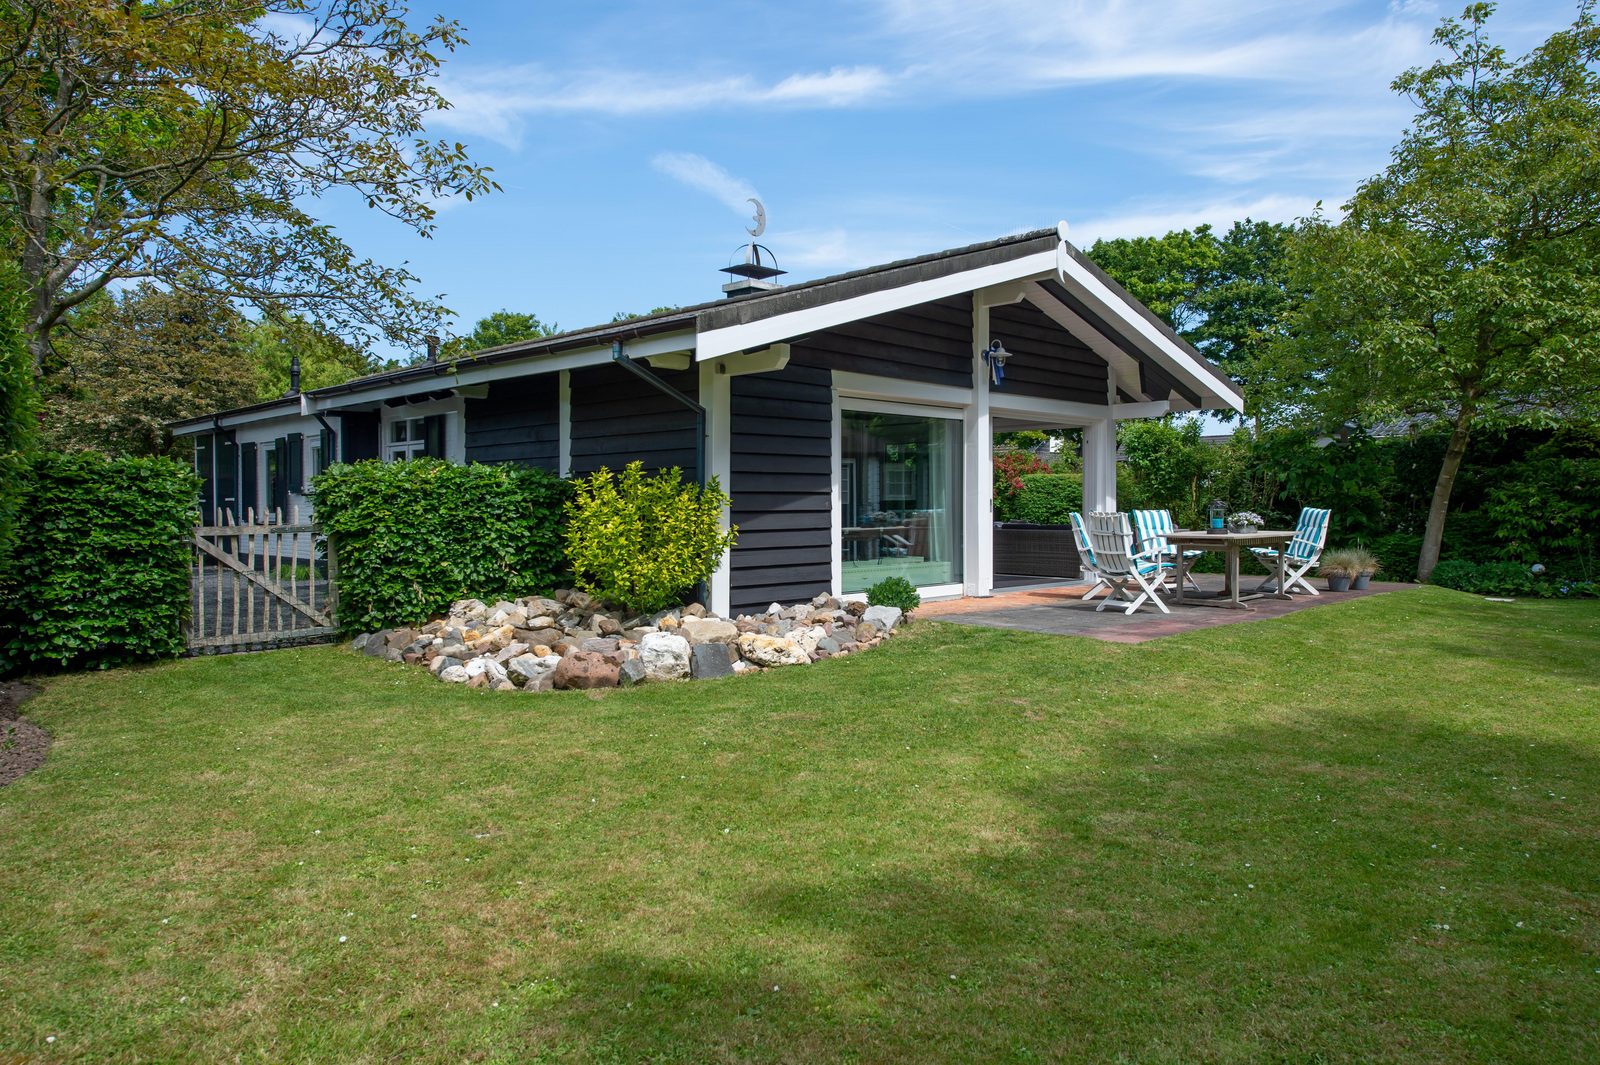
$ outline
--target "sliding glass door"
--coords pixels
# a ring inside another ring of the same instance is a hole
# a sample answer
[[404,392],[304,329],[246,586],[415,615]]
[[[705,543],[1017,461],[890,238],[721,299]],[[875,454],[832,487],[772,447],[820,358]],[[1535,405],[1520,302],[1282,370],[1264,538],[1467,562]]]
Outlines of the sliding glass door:
[[840,500],[842,592],[862,592],[887,576],[903,576],[919,588],[961,581],[961,421],[957,418],[843,409],[841,413]]

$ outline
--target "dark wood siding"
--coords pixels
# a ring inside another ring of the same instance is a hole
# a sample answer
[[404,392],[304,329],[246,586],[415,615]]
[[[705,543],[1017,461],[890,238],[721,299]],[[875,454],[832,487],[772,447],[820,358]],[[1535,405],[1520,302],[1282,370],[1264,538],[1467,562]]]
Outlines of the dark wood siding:
[[350,463],[379,457],[381,442],[381,425],[380,414],[375,411],[347,411],[338,413],[340,420],[340,456],[343,462]]
[[[641,460],[647,470],[680,467],[686,478],[695,478],[695,415],[690,409],[618,366],[607,365],[571,372],[571,455],[574,474],[586,474],[604,466],[616,472],[633,460]],[[697,398],[698,366],[679,372],[651,371],[691,399]]]
[[740,528],[739,541],[730,558],[731,607],[734,614],[760,611],[773,601],[793,604],[829,590],[831,579],[831,534],[832,410],[831,373],[828,369],[791,363],[784,371],[735,377],[731,381],[731,471],[732,521]]
[[465,453],[468,462],[517,463],[560,473],[559,467],[559,374],[552,373],[494,382],[485,399],[468,399],[465,405]]
[[972,387],[972,341],[971,296],[965,294],[842,325],[792,340],[792,364],[960,387]]
[[999,391],[1022,395],[1105,405],[1107,401],[1108,368],[1102,359],[1058,324],[1029,303],[994,306],[990,311],[990,330],[992,338],[999,339],[1012,355],[1005,367],[1005,377]]

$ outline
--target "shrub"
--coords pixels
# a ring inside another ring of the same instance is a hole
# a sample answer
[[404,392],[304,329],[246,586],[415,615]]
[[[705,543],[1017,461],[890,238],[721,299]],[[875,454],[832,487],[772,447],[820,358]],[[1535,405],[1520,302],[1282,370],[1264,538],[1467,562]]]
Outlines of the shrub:
[[439,458],[393,463],[370,461],[332,466],[314,479],[312,492],[317,519],[330,536],[336,553],[339,621],[346,629],[373,629],[416,622],[445,611],[453,601],[466,597],[492,599],[552,588],[566,579],[562,542],[563,507],[570,494],[570,485],[547,471],[512,466],[454,465]]
[[737,538],[737,528],[721,529],[722,513],[731,502],[714,477],[704,487],[684,481],[680,469],[672,468],[647,476],[637,460],[615,475],[605,467],[576,483],[575,495],[568,505],[567,554],[579,588],[604,600],[639,612],[652,612],[678,604],[694,586],[708,579]]
[[183,625],[189,610],[191,545],[200,483],[189,467],[169,459],[108,459],[93,453],[35,455],[18,462],[16,538],[0,572],[0,671],[76,667],[97,668],[180,654],[185,648]]
[[1482,595],[1548,598],[1583,598],[1600,596],[1600,585],[1593,581],[1534,572],[1526,565],[1509,561],[1481,562],[1459,559],[1447,559],[1438,563],[1431,576],[1431,583],[1444,587]]
[[908,579],[902,576],[892,576],[883,579],[871,586],[867,592],[868,605],[897,607],[907,616],[921,605],[920,595]]
[[1019,521],[1014,512],[1018,498],[1023,488],[1023,478],[1028,475],[1050,472],[1051,466],[1031,451],[1021,450],[998,453],[993,456],[993,504],[996,521]]
[[1012,510],[1012,520],[1040,524],[1069,524],[1071,512],[1083,510],[1083,488],[1081,474],[1028,474],[1021,478],[1022,486]]

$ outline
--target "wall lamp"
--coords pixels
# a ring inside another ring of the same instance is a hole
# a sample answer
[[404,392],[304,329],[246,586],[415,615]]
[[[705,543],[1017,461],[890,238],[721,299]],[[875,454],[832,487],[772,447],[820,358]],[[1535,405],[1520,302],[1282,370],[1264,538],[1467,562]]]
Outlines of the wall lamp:
[[994,339],[982,353],[984,361],[989,367],[992,387],[999,387],[1004,379],[1004,369],[1010,354],[1005,348],[1000,340]]

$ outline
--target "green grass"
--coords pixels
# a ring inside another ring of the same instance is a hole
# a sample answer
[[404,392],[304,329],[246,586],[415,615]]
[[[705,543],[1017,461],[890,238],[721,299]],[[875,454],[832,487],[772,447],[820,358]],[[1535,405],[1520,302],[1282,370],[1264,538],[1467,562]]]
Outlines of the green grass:
[[1600,603],[1496,603],[1424,588],[1133,646],[924,623],[870,655],[711,684],[537,696],[470,692],[335,647],[224,657],[54,681],[28,711],[57,738],[47,766],[0,793],[0,1061],[759,1061],[1600,1061]]

